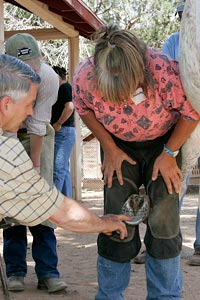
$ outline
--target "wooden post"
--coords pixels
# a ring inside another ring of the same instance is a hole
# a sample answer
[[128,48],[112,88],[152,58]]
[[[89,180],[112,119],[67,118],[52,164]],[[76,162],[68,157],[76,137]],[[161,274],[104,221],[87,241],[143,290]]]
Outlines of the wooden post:
[[[80,121],[80,117],[75,112],[75,118],[76,138],[75,145],[74,145],[70,161],[71,165],[72,189],[74,199],[80,201],[81,199],[81,138]],[[69,56],[69,82],[72,83],[73,75],[77,66],[78,66],[79,60],[79,36],[78,36],[74,38],[69,38],[69,52],[68,50]]]

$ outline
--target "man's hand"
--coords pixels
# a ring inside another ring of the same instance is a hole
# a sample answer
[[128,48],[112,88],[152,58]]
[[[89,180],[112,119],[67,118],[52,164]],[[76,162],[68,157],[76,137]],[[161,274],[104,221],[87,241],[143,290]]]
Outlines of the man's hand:
[[52,127],[54,128],[55,132],[59,132],[62,126],[60,123],[57,122],[53,124]]
[[161,174],[167,186],[167,187],[169,194],[173,194],[173,188],[175,189],[176,193],[178,193],[180,189],[180,184],[182,177],[182,173],[178,166],[175,158],[174,157],[170,157],[167,153],[163,152],[157,157],[155,161],[153,170],[152,179],[154,182],[157,178],[159,173]]
[[112,186],[112,181],[114,172],[116,171],[117,177],[120,185],[123,185],[123,180],[121,168],[122,162],[126,160],[127,161],[131,164],[133,165],[137,163],[132,159],[124,152],[119,148],[117,147],[111,150],[113,151],[110,153],[105,151],[104,154],[104,159],[101,170],[103,174],[104,184],[107,184],[110,189]]
[[102,231],[103,233],[107,235],[111,235],[114,231],[117,231],[120,235],[120,237],[122,240],[127,237],[128,234],[127,231],[125,223],[122,221],[131,221],[132,218],[124,215],[115,215],[109,214],[101,217],[105,224],[105,230]]
[[97,233],[101,232],[105,234],[110,235],[115,231],[116,231],[120,234],[120,238],[123,239],[127,236],[127,231],[125,223],[122,221],[131,221],[132,217],[127,216],[123,215],[105,215],[100,217],[89,210],[75,200],[64,197],[64,200],[60,207],[59,207],[49,219],[52,222],[65,229],[78,232],[90,232]]

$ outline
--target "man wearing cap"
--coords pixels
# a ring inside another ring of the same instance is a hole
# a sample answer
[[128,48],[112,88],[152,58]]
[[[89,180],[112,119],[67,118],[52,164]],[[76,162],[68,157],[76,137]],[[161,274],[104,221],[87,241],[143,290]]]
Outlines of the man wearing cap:
[[[173,33],[168,37],[163,46],[162,51],[172,58],[173,59],[178,61],[179,59],[179,36],[180,36],[179,32],[174,32],[176,33]],[[181,20],[184,7],[184,1],[179,1],[177,5],[177,6],[176,10],[175,15],[178,15],[179,19],[180,20]]]
[[[59,85],[59,80],[57,74],[53,71],[51,67],[41,61],[41,54],[36,40],[32,35],[25,33],[20,33],[12,36],[7,40],[5,47],[6,53],[12,56],[16,57],[30,65],[40,76],[41,82],[39,86],[36,100],[34,104],[34,114],[27,117],[18,132],[18,137],[24,146],[33,163],[33,167],[46,179],[50,186],[53,184],[53,160],[54,138],[54,131],[50,125],[51,113],[52,105],[56,102]],[[33,238],[32,254],[36,265],[35,269],[38,279],[38,289],[48,289],[49,292],[54,292],[67,288],[66,283],[60,280],[57,268],[58,260],[56,248],[56,239],[53,226],[50,222],[46,222],[29,228]],[[3,231],[4,245],[3,253],[6,266],[6,271],[8,279],[8,289],[12,291],[19,291],[24,290],[24,278],[27,272],[26,256],[27,248],[27,227],[22,226],[12,227]],[[16,250],[13,252],[13,247]]]
[[[173,59],[178,61],[179,59],[179,42],[180,32],[176,32],[176,33],[171,34],[167,39],[164,44],[162,50],[164,52]],[[190,265],[199,266],[200,266],[200,213],[199,206],[197,210],[196,221],[196,238],[194,242],[194,253],[192,257],[189,262]],[[179,1],[176,11],[175,15],[179,14],[178,15],[180,20],[181,20],[183,11],[184,9],[184,5],[185,1]],[[186,193],[186,189],[181,199],[180,200],[180,206],[182,205],[183,199]],[[189,174],[186,180],[187,184],[188,187],[190,176]]]

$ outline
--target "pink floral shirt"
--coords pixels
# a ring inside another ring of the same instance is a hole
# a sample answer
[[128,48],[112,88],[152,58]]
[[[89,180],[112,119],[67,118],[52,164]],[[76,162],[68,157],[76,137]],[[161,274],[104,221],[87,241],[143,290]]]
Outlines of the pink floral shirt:
[[154,93],[149,87],[148,92],[148,97],[145,97],[141,89],[138,89],[136,96],[129,99],[126,104],[122,104],[118,105],[104,100],[102,95],[91,83],[91,75],[94,71],[93,58],[87,59],[81,63],[75,74],[73,84],[73,101],[77,112],[81,115],[86,115],[89,111],[93,111],[97,119],[105,128],[108,131],[120,139],[126,141],[139,141],[152,140],[165,134],[178,120],[181,116],[186,119],[191,120],[199,120],[199,114],[194,110],[184,94],[183,88],[180,80],[178,64],[177,62],[169,59],[164,53],[152,48],[148,48],[146,52],[148,67],[153,77],[154,83]]

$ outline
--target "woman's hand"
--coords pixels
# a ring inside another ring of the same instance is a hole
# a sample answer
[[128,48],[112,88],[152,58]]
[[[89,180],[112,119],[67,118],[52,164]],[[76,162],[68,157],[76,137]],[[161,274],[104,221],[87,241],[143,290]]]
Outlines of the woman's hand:
[[168,154],[163,151],[157,158],[155,161],[153,170],[152,179],[154,182],[157,178],[159,173],[161,174],[167,186],[167,187],[169,194],[173,194],[173,188],[175,189],[176,193],[178,193],[180,188],[180,182],[182,178],[182,173],[180,169],[177,164],[176,160],[174,157],[170,157]]
[[112,181],[114,172],[116,171],[117,177],[120,185],[123,185],[123,180],[121,168],[122,162],[125,160],[129,162],[129,163],[133,165],[137,163],[132,159],[124,152],[119,148],[117,146],[113,148],[112,151],[105,151],[104,154],[104,158],[101,170],[103,174],[104,183],[106,186],[106,183],[110,189],[112,186]]

